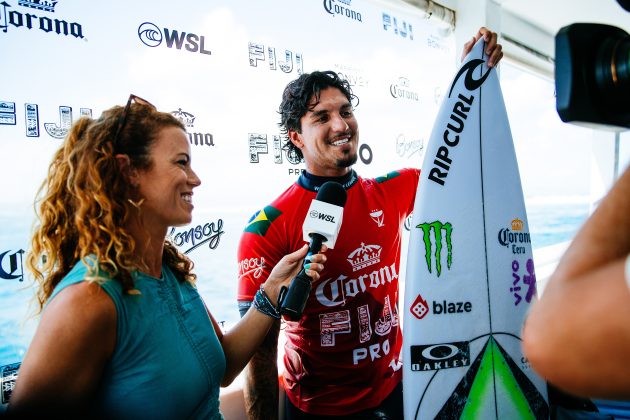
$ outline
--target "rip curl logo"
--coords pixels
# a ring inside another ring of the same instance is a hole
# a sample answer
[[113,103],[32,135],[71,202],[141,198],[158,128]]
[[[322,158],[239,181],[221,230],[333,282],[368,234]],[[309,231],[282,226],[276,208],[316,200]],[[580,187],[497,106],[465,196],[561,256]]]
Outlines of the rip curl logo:
[[[435,265],[436,271],[438,278],[441,274],[442,268],[442,248],[443,250],[442,239],[444,238],[447,250],[447,258],[446,256],[447,268],[450,270],[452,263],[452,233],[453,229],[451,223],[448,222],[444,223],[437,221],[430,223],[423,223],[415,226],[423,230],[423,240],[425,247],[425,258],[429,273],[432,273],[432,265],[431,261],[434,256],[435,260]],[[433,245],[435,245],[435,251],[433,252]],[[430,235],[432,231],[434,235]],[[432,236],[435,241],[432,241]]]
[[465,73],[464,85],[468,91],[472,91],[476,90],[483,84],[489,75],[492,69],[490,67],[481,78],[477,79],[473,77],[475,69],[480,65],[485,63],[485,61],[480,59],[472,59],[463,65],[457,74],[452,84],[448,97],[451,97],[451,94],[459,78]]

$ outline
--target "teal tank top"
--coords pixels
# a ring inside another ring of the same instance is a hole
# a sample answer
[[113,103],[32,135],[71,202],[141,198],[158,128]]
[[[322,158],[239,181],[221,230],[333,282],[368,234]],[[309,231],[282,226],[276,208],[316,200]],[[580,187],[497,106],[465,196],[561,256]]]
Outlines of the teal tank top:
[[[219,409],[219,388],[225,369],[225,356],[204,305],[196,289],[187,282],[179,282],[167,266],[163,265],[161,278],[155,278],[140,272],[133,272],[135,289],[141,294],[124,294],[120,283],[108,278],[101,286],[112,299],[117,310],[117,322],[116,347],[105,370],[97,401],[97,413],[107,418],[132,419],[223,419]],[[66,287],[83,281],[87,273],[87,266],[80,260],[55,288],[48,302]]]

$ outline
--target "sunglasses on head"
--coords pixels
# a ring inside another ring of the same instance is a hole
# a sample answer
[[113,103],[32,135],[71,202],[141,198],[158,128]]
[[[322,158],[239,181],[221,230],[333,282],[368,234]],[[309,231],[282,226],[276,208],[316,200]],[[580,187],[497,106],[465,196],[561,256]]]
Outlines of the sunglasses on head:
[[119,136],[123,129],[127,121],[128,116],[131,106],[133,102],[143,105],[151,106],[155,111],[156,107],[148,101],[134,94],[130,94],[129,98],[125,107],[122,113],[119,118],[117,128],[113,140],[114,150],[118,144]]

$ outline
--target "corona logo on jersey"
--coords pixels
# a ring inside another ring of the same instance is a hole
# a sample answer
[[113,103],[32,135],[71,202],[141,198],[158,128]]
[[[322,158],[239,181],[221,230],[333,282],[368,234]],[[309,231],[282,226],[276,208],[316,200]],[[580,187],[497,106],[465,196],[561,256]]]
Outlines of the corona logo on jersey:
[[421,223],[415,227],[423,230],[423,239],[425,247],[425,258],[429,273],[432,273],[432,259],[435,258],[435,267],[437,276],[441,276],[442,266],[442,251],[443,247],[442,240],[444,238],[447,250],[446,260],[449,271],[452,264],[452,233],[453,229],[451,223],[447,222],[445,223],[438,221],[430,223]]
[[354,272],[362,269],[369,266],[376,264],[380,262],[380,256],[382,251],[382,247],[378,245],[366,245],[361,242],[361,246],[348,255],[347,259],[350,263]]

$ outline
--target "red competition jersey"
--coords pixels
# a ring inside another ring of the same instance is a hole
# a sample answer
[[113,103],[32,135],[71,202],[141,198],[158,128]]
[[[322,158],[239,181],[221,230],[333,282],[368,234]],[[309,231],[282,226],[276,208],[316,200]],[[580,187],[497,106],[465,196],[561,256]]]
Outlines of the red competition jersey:
[[[362,179],[353,171],[340,181],[347,189],[347,200],[343,213],[343,220],[335,247],[326,252],[327,261],[318,281],[314,282],[302,318],[297,322],[286,321],[285,332],[286,337],[284,382],[287,395],[293,404],[306,413],[328,415],[344,415],[379,405],[402,379],[400,356],[402,333],[398,312],[398,292],[402,229],[404,221],[412,210],[420,172],[416,169],[403,169],[375,179]],[[238,251],[239,277],[238,301],[252,301],[261,283],[265,281],[274,265],[285,255],[298,249],[304,244],[302,227],[309,207],[316,196],[315,190],[325,181],[330,179],[304,174],[269,206],[258,212],[251,220],[241,238]]]

